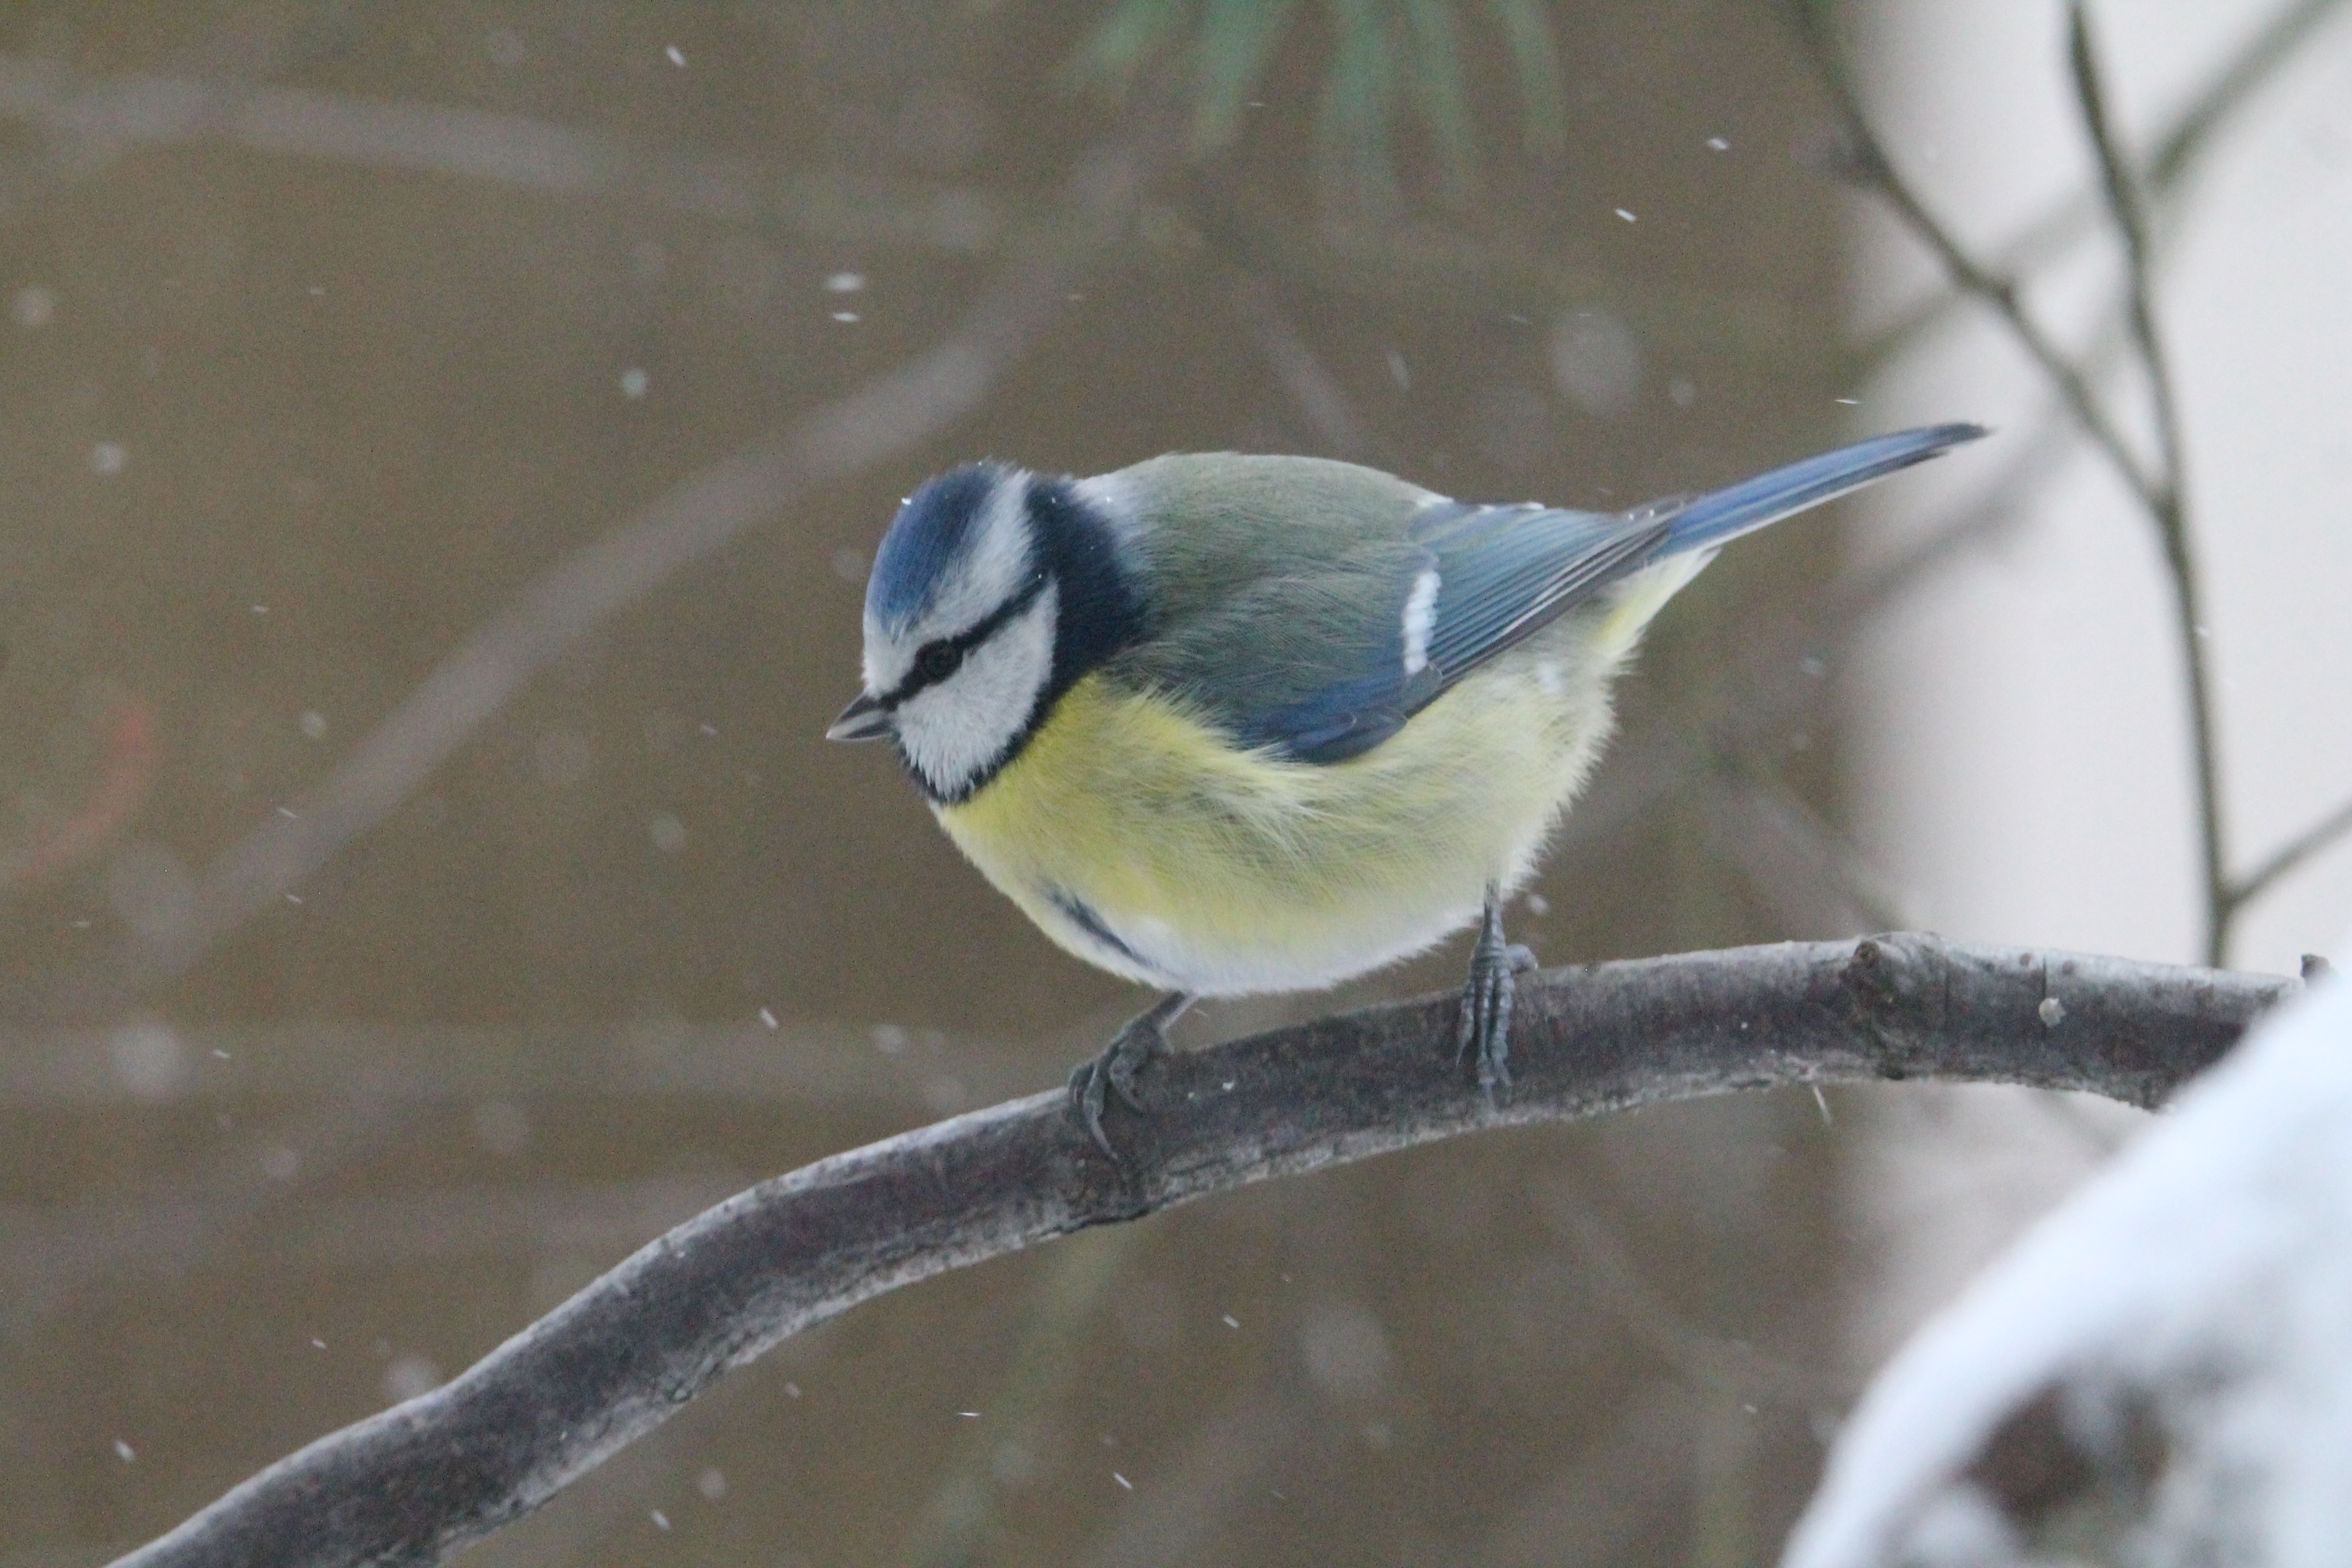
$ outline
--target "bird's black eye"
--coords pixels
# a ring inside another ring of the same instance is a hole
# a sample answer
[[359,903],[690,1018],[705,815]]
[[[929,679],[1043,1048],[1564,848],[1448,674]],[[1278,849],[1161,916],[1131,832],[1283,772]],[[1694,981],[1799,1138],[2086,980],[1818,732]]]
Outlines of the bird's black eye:
[[916,656],[915,670],[926,684],[941,681],[952,675],[961,667],[965,650],[952,643],[944,641],[934,641],[924,646]]

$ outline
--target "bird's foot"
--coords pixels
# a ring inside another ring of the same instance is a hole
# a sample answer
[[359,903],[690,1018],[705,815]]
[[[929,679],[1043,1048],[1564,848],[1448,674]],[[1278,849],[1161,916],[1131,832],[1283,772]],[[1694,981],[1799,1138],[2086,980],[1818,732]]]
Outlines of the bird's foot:
[[1116,1163],[1120,1159],[1103,1130],[1102,1119],[1112,1094],[1135,1112],[1146,1110],[1134,1087],[1137,1075],[1149,1064],[1170,1050],[1164,1031],[1193,1001],[1190,995],[1180,993],[1170,995],[1128,1022],[1098,1055],[1079,1065],[1070,1076],[1068,1089],[1072,1109],[1094,1142]]
[[1517,974],[1537,968],[1537,961],[1528,947],[1507,943],[1501,923],[1499,889],[1489,885],[1480,931],[1473,952],[1470,973],[1459,1007],[1456,1035],[1456,1063],[1475,1058],[1478,1085],[1491,1098],[1496,1088],[1508,1088],[1512,1082],[1507,1066],[1511,1016],[1513,1011]]

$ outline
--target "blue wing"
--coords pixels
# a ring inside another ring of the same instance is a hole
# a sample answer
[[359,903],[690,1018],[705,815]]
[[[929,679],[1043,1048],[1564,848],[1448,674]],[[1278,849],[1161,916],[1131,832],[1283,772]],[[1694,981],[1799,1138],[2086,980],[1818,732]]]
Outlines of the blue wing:
[[1381,598],[1381,633],[1365,639],[1359,673],[1320,687],[1302,697],[1249,713],[1239,727],[1245,744],[1276,746],[1301,761],[1326,764],[1360,754],[1393,734],[1418,710],[1467,674],[1519,643],[1608,584],[1650,562],[1669,536],[1671,519],[1648,512],[1617,515],[1445,501],[1433,504],[1413,520],[1410,534],[1413,548]]
[[1947,425],[1882,437],[1799,462],[1696,498],[1662,500],[1621,515],[1445,501],[1426,506],[1410,523],[1408,548],[1371,595],[1374,617],[1345,651],[1348,671],[1299,694],[1273,669],[1258,670],[1255,649],[1227,647],[1227,672],[1213,704],[1229,715],[1243,744],[1276,747],[1299,761],[1329,764],[1370,751],[1450,687],[1621,579],[1666,557],[1719,545],[1984,435],[1979,426]]

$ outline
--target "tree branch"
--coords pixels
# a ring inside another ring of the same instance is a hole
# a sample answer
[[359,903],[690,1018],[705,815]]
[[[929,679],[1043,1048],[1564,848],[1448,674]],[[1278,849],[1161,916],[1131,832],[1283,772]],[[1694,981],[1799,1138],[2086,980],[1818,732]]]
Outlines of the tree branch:
[[1151,1114],[1115,1120],[1124,1169],[1096,1154],[1056,1090],[974,1112],[833,1157],[751,1188],[657,1239],[443,1388],[330,1436],[262,1472],[117,1568],[278,1568],[436,1563],[530,1510],[668,1417],[730,1369],[873,1296],[1092,1226],[1127,1221],[1213,1193],[1486,1129],[1580,1119],[1642,1104],[1792,1083],[1923,1078],[2083,1089],[2150,1106],[2227,1049],[2258,1014],[2300,988],[2290,980],[1896,935],[1848,943],[1788,944],[1558,970],[1523,982],[1515,1019],[1517,1086],[1501,1100],[1486,1100],[1449,1059],[1453,998],[1431,997],[1327,1019],[1167,1059],[1145,1080]]

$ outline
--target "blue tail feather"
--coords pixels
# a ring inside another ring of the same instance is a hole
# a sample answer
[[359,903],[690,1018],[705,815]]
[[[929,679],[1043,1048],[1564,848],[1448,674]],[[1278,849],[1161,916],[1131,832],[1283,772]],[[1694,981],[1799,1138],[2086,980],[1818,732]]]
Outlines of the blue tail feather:
[[1970,424],[1946,424],[1883,436],[1782,467],[1691,500],[1676,516],[1658,552],[1660,557],[1714,546],[1832,499],[1989,433],[1985,426]]

